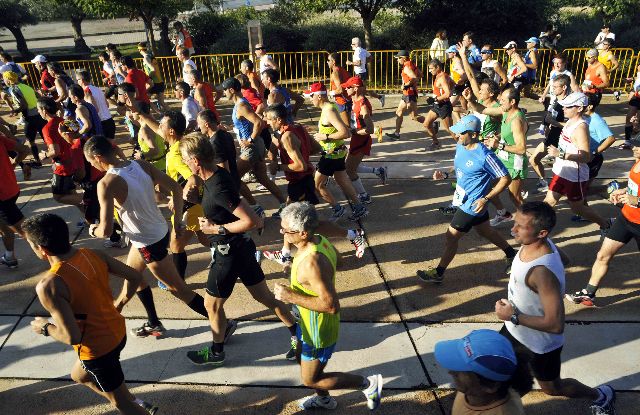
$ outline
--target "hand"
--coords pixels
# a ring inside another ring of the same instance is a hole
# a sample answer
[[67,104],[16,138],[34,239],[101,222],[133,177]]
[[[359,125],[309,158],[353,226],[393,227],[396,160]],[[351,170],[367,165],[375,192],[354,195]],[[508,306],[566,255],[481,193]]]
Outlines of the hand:
[[167,204],[168,209],[172,212],[174,212],[174,207],[173,200],[174,199],[170,198]]
[[143,159],[143,155],[141,150],[135,150],[133,154],[134,159],[139,160]]
[[540,103],[544,103],[545,98],[546,98],[545,96],[541,96],[541,98],[540,96],[538,100],[539,102]]
[[626,204],[632,206],[637,206],[638,202],[638,197],[625,192],[617,197],[617,203],[619,203]]
[[189,186],[184,188],[183,191],[183,200],[191,201],[192,200],[197,200],[199,197],[199,191],[198,186],[192,185],[194,186]]
[[216,234],[218,225],[217,225],[209,220],[208,218],[204,217],[198,217],[198,221],[200,229],[206,234]]
[[468,101],[470,101],[472,97],[472,93],[471,89],[467,87],[462,92],[462,96]]
[[488,202],[488,200],[484,198],[480,198],[473,203],[472,206],[476,206],[474,208],[474,212],[477,213],[479,213],[483,211],[485,207],[485,206]]
[[239,143],[242,148],[246,148],[250,146],[252,142],[249,140],[244,139],[240,139],[239,142]]
[[487,137],[484,141],[485,144],[488,148],[493,149],[497,149],[498,147],[499,142],[499,138],[494,135],[495,136],[487,136]]
[[464,56],[466,53],[467,48],[460,42],[456,44],[456,48],[461,56]]
[[560,151],[557,147],[553,146],[548,146],[547,148],[547,152],[550,156],[554,157],[558,157],[560,155]]
[[277,282],[276,282],[274,286],[274,295],[276,299],[285,303],[291,303],[291,289],[287,286],[281,283]]
[[324,141],[328,140],[327,135],[322,133],[318,133],[320,132],[314,134],[314,139],[317,141]]
[[99,225],[97,224],[92,224],[89,226],[88,233],[91,237],[97,238],[96,233],[95,233]]
[[510,320],[511,316],[514,314],[514,310],[510,302],[506,299],[501,299],[496,302],[495,307],[496,316],[501,320],[505,321]]
[[33,331],[37,334],[42,334],[42,327],[49,322],[47,318],[41,317],[35,317],[35,318],[30,324]]
[[440,170],[435,170],[432,177],[434,181],[435,180],[442,180],[445,178],[445,174]]
[[41,150],[39,153],[39,158],[42,160],[48,158],[47,153],[47,151],[45,150]]

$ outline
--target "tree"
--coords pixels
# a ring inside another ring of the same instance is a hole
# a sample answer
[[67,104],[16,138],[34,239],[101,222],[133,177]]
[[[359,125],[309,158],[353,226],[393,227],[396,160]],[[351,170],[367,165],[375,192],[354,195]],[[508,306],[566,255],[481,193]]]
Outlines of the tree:
[[71,23],[73,32],[74,46],[75,51],[81,53],[85,53],[91,50],[87,45],[84,39],[82,31],[82,22],[88,17],[94,15],[92,6],[93,2],[89,0],[22,0],[36,15],[42,21],[49,21],[61,19],[68,19]]
[[17,49],[24,59],[31,59],[33,55],[29,50],[25,39],[21,29],[23,26],[36,24],[38,20],[36,16],[32,14],[28,7],[16,0],[0,0],[0,27],[3,27],[9,30],[13,35],[16,40]]
[[585,7],[594,10],[598,16],[602,19],[603,24],[610,24],[614,19],[622,17],[631,17],[636,13],[639,5],[638,0],[609,0],[605,1],[593,0],[584,0],[580,1],[579,0],[577,5],[581,5]]

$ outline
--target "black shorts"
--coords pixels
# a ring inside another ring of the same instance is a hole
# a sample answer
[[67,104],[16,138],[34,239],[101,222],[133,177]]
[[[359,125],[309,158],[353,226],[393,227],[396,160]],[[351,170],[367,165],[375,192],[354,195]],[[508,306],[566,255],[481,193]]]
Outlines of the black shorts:
[[152,86],[147,89],[147,93],[150,95],[163,93],[166,89],[166,86],[164,82],[160,82],[162,83],[154,83],[153,86]]
[[118,90],[118,86],[116,85],[109,85],[106,89],[105,93],[105,97],[106,99],[110,99],[113,95],[117,95]]
[[88,181],[82,183],[81,186],[83,189],[83,196],[82,203],[84,207],[84,216],[88,223],[94,223],[95,221],[100,219],[100,206],[97,193],[97,185],[98,181],[92,182]]
[[6,200],[0,200],[0,220],[11,226],[14,225],[24,218],[24,216],[21,211],[17,206],[16,202],[19,196],[19,191],[15,196]]
[[345,158],[336,158],[338,159],[327,158],[323,156],[320,159],[317,166],[317,170],[324,176],[333,176],[335,172],[342,171],[346,171],[345,162]]
[[75,189],[75,185],[73,175],[68,176],[64,176],[53,174],[52,177],[51,188],[53,195],[66,195],[72,193]]
[[103,392],[111,392],[118,388],[124,381],[124,376],[120,362],[120,353],[123,349],[126,343],[126,335],[116,348],[104,355],[92,360],[80,360],[82,367],[87,373],[91,375],[96,386]]
[[640,251],[640,224],[638,224],[631,222],[620,212],[611,227],[607,233],[606,238],[626,244],[632,239],[635,239]]
[[593,95],[593,99],[596,106],[600,104],[602,96],[602,92],[601,91],[597,91],[590,94]]
[[603,162],[603,157],[601,153],[595,153],[592,158],[592,160],[588,163],[587,164],[589,168],[589,180],[595,179],[598,175],[599,171],[602,166]]
[[451,102],[447,100],[443,102],[434,102],[434,103],[429,110],[436,113],[439,118],[443,120],[451,116],[453,109]]
[[637,107],[635,108],[640,109],[640,98],[636,96],[635,96],[631,98],[629,102],[629,105],[632,106]]
[[454,96],[462,96],[462,92],[466,89],[471,87],[470,83],[471,82],[467,81],[465,83],[461,84],[455,84],[451,95]]
[[314,179],[311,173],[300,180],[294,183],[288,183],[287,192],[289,199],[292,203],[295,202],[306,201],[314,205],[320,203],[316,193],[315,184]]
[[551,146],[558,147],[559,145],[559,139],[561,134],[562,128],[559,128],[554,126],[550,126],[548,133],[544,141],[545,148],[546,147]]
[[42,134],[42,129],[47,123],[41,116],[36,114],[32,116],[28,116],[24,118],[25,125],[24,126],[25,135],[30,142],[34,141],[38,133]]
[[234,288],[236,282],[239,277],[245,286],[249,287],[264,281],[265,277],[263,272],[255,257],[256,251],[256,246],[252,239],[241,236],[235,236],[237,237],[229,242],[230,248],[227,254],[223,255],[217,248],[212,256],[213,263],[210,269],[206,285],[206,292],[210,295],[217,298],[229,298]]
[[455,229],[461,232],[468,233],[473,227],[481,224],[489,220],[489,214],[487,210],[485,213],[479,216],[475,216],[465,213],[462,209],[458,208],[451,221],[450,226]]
[[102,121],[101,122],[101,123],[103,134],[106,138],[113,139],[115,138],[116,130],[116,126],[115,122],[113,118],[109,118],[109,119]]
[[407,103],[416,102],[417,104],[417,99],[418,99],[417,95],[403,95],[402,98],[403,102]]
[[170,238],[170,230],[162,239],[148,246],[143,247],[138,249],[145,263],[148,264],[154,262],[158,262],[164,259],[168,254],[168,249]]
[[363,72],[359,74],[355,74],[355,76],[359,78],[364,82],[366,82],[368,79],[368,72]]
[[538,381],[552,381],[560,377],[561,363],[561,358],[562,346],[544,354],[538,354],[533,352],[514,338],[504,325],[499,332],[510,341],[517,356],[527,359],[531,372]]

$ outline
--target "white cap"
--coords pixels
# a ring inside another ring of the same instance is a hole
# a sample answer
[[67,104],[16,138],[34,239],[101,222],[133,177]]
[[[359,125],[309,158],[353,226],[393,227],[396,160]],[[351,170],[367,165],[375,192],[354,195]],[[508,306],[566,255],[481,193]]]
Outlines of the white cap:
[[515,48],[517,47],[517,43],[514,41],[510,41],[505,45],[502,47],[505,49]]
[[584,93],[580,92],[573,92],[567,96],[563,99],[557,102],[564,107],[568,107],[577,106],[587,107],[589,102],[588,98]]
[[46,63],[47,61],[46,57],[43,55],[37,55],[30,61],[33,63],[39,62],[40,63]]

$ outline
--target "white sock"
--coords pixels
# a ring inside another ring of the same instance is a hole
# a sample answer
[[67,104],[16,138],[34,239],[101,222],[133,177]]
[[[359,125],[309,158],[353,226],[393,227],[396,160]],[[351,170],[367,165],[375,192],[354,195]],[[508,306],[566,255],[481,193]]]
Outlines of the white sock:
[[506,213],[506,209],[499,209],[501,210],[497,210],[497,214],[501,216],[504,216]]
[[359,178],[355,180],[352,180],[352,184],[354,188],[358,194],[367,193],[366,190],[365,190],[360,178]]
[[357,169],[357,173],[369,173],[376,174],[377,170],[376,168],[360,165]]
[[14,259],[14,252],[9,250],[6,250],[5,253],[5,258],[8,259]]
[[350,229],[348,229],[347,234],[347,238],[351,241],[352,241],[356,238],[357,234],[356,230]]

